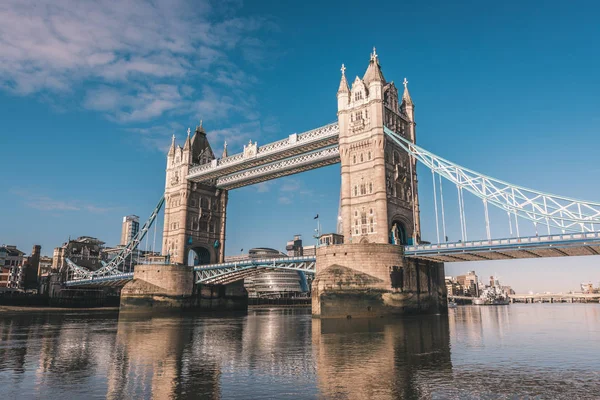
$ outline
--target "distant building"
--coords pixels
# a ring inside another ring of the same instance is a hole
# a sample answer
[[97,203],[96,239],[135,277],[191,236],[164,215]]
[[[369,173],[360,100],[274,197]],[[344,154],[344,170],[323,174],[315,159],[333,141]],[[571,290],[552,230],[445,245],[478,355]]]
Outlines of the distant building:
[[[308,286],[304,273],[293,271],[274,270],[253,275],[244,279],[244,286],[248,292],[248,296],[254,298],[270,298],[295,297],[308,291]],[[251,259],[279,258],[287,256],[276,249],[266,248],[254,248],[249,251],[248,255],[232,256],[226,257],[225,262],[233,262]]]
[[21,280],[23,263],[25,253],[17,249],[17,247],[13,245],[2,245],[0,248],[0,290],[17,289]]
[[38,277],[40,278],[44,276],[48,276],[50,274],[52,270],[52,266],[53,258],[51,257],[45,256],[41,256],[40,258],[38,272]]
[[139,231],[139,217],[135,215],[131,215],[123,217],[121,239],[120,244],[123,246],[127,245],[135,236]]
[[445,278],[445,282],[448,296],[460,296],[464,295],[464,291],[460,284],[456,281],[456,279],[450,276],[446,276]]
[[456,282],[462,287],[463,291],[463,295],[475,297],[479,297],[479,281],[475,271],[470,271],[465,275],[460,275],[456,277]]
[[61,246],[54,249],[53,258],[52,269],[63,274],[63,278],[66,278],[67,264],[64,258],[69,258],[71,261],[80,266],[88,269],[94,271],[102,267],[104,242],[95,238],[87,236],[83,236],[74,240],[70,240]]
[[19,282],[23,289],[28,290],[38,290],[38,276],[39,266],[41,254],[41,245],[34,245],[31,253],[29,257],[23,262],[21,281]]

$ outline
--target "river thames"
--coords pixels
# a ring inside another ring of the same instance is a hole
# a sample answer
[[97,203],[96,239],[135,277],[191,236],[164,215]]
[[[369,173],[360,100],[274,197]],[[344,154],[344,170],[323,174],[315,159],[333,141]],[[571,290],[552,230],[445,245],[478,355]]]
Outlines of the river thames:
[[600,304],[514,304],[509,306],[487,307],[466,306],[450,309],[448,316],[409,317],[393,321],[356,319],[335,321],[313,320],[308,309],[253,309],[247,315],[191,316],[156,318],[123,318],[112,312],[89,312],[0,314],[0,388],[3,399],[71,399],[76,398],[139,399],[400,399],[511,399],[515,398],[572,399],[600,399]]

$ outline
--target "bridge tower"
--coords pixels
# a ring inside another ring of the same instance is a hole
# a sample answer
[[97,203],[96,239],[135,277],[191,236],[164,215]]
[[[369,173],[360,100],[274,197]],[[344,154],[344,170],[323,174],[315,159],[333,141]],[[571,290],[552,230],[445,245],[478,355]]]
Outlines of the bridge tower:
[[163,241],[162,251],[164,255],[169,255],[171,263],[190,265],[196,265],[220,262],[224,261],[225,230],[227,197],[227,191],[218,189],[213,185],[187,181],[188,169],[194,164],[212,163],[215,157],[207,138],[201,122],[190,139],[190,129],[183,147],[176,146],[174,137],[167,156]]
[[394,82],[385,82],[378,56],[374,48],[368,67],[362,79],[357,76],[349,88],[343,65],[341,80],[337,94],[340,133],[339,140],[341,163],[341,202],[342,228],[346,243],[376,243],[409,244],[420,240],[420,227],[416,167],[415,160],[411,160],[406,152],[387,139],[383,129],[384,125],[414,142],[415,137],[414,106],[406,84],[401,103]]
[[341,164],[341,228],[345,243],[318,248],[316,256],[316,276],[312,284],[312,316],[323,318],[351,317],[377,317],[410,313],[442,313],[446,311],[446,300],[443,264],[404,258],[404,245],[419,243],[421,236],[419,204],[417,186],[416,161],[404,150],[388,139],[384,131],[384,126],[403,136],[414,143],[416,139],[414,105],[405,80],[402,99],[394,83],[385,80],[377,53],[374,48],[367,69],[362,79],[357,76],[350,86],[346,78],[344,64],[337,94],[338,105],[339,149]]

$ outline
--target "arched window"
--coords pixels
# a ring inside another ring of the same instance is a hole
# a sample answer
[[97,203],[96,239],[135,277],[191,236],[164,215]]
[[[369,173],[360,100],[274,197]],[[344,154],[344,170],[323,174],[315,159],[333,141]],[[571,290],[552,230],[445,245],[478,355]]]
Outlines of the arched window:
[[373,233],[374,233],[374,219],[372,216],[370,219],[370,232]]
[[354,116],[351,112],[351,122],[354,122]]
[[369,118],[368,117],[368,110],[365,110],[365,119]]
[[371,160],[371,153],[369,150],[368,155],[368,160]]
[[373,184],[371,183],[369,183],[369,193],[372,193],[373,191]]
[[358,215],[358,213],[355,209],[355,213],[354,214],[356,218]]
[[361,153],[360,156],[360,162],[363,162],[364,161],[363,157],[363,153]]
[[354,189],[354,195],[357,196],[358,196],[358,186],[355,186]]
[[366,189],[365,184],[361,184],[360,189],[361,195],[367,194],[366,193]]
[[353,163],[356,164],[356,155],[354,155],[353,158]]

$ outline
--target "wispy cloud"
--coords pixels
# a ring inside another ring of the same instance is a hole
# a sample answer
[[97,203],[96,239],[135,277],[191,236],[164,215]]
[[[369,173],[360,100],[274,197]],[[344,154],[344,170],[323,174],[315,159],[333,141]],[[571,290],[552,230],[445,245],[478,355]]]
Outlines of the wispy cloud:
[[[83,96],[80,103],[85,108],[102,113],[115,122],[132,125],[150,121],[166,114],[187,120],[192,116],[221,122],[232,115],[237,116],[237,123],[257,121],[260,117],[256,111],[256,104],[248,89],[259,81],[248,69],[241,66],[240,60],[252,64],[262,57],[265,45],[259,37],[261,33],[277,29],[273,22],[260,16],[239,17],[235,14],[242,6],[241,1],[132,0],[117,2],[110,0],[83,2],[76,0],[5,0],[0,5],[0,88],[22,95],[51,96]],[[220,129],[215,136],[233,138]],[[163,132],[166,141],[173,132]]]
[[57,199],[44,195],[39,195],[23,189],[13,189],[9,192],[22,198],[23,198],[23,203],[28,207],[44,211],[86,211],[94,213],[103,213],[111,210],[111,208],[103,207],[77,200],[68,200],[68,201]]

